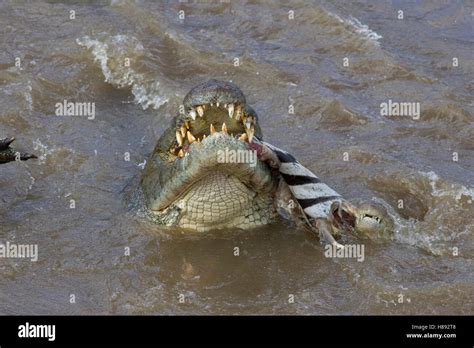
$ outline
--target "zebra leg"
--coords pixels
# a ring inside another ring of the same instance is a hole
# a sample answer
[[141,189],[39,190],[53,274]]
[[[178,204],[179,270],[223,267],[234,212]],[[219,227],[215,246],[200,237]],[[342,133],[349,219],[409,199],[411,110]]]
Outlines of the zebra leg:
[[342,200],[341,196],[325,184],[321,182],[319,178],[301,164],[289,153],[265,142],[260,142],[257,140],[253,145],[259,159],[265,161],[273,168],[278,169],[281,179],[279,191],[289,191],[286,196],[291,196],[295,206],[290,215],[294,221],[300,221],[297,225],[302,226],[314,233],[319,234],[320,240],[325,241],[340,248],[343,246],[335,240],[332,234],[334,221],[331,215],[331,204]]
[[275,207],[279,215],[285,219],[293,222],[297,227],[302,229],[309,233],[313,236],[318,233],[315,233],[315,228],[311,224],[303,210],[294,197],[285,181],[280,176],[277,190],[275,196]]
[[331,233],[333,230],[332,226],[333,222],[331,219],[325,219],[321,218],[308,220],[308,217],[293,195],[283,178],[281,178],[278,186],[276,198],[277,206],[277,210],[281,216],[294,222],[300,228],[313,235],[317,234],[321,243],[326,242],[339,248],[344,248],[341,244],[336,241]]
[[319,232],[319,234],[321,242],[325,241],[327,243],[340,249],[344,249],[344,246],[336,241],[331,233],[332,229],[331,222],[326,219],[317,218],[313,223]]

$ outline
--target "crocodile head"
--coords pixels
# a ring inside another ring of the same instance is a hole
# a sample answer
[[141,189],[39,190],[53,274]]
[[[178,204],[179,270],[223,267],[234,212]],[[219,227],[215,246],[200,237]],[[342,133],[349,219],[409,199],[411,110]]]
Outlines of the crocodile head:
[[234,83],[211,80],[194,88],[184,97],[184,112],[177,115],[172,124],[160,138],[144,170],[141,180],[141,185],[149,215],[158,223],[201,231],[231,227],[248,228],[268,223],[277,217],[272,199],[276,189],[277,181],[266,163],[258,159],[256,153],[251,146],[254,137],[261,138],[261,133],[256,112],[246,104],[245,96]]
[[345,201],[335,202],[331,206],[329,219],[332,225],[333,233],[337,235],[340,231],[350,229],[354,230],[357,233],[372,238],[388,237],[394,231],[394,222],[383,205],[374,203],[363,202],[359,204],[355,205]]
[[394,222],[383,205],[379,204],[365,202],[357,206],[357,214],[355,224],[355,228],[358,233],[371,237],[386,237],[393,233],[394,229]]

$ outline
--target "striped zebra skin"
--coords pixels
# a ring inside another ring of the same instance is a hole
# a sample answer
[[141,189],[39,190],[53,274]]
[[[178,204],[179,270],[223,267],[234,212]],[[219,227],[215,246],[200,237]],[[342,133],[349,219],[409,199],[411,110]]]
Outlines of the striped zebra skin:
[[316,219],[320,218],[325,219],[328,217],[332,203],[337,201],[342,202],[342,196],[324,183],[313,173],[298,162],[291,154],[268,143],[262,141],[262,144],[266,146],[276,154],[280,163],[279,171],[284,181],[285,181],[294,197],[298,202],[307,216]]

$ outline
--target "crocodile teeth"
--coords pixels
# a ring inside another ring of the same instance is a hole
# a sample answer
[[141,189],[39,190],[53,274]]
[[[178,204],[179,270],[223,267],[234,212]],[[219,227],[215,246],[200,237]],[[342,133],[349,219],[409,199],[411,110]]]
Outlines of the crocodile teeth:
[[237,105],[235,108],[235,118],[236,120],[240,120],[240,119],[242,115],[242,110],[240,105]]
[[229,104],[227,108],[228,110],[228,114],[230,118],[232,118],[234,113],[234,104]]
[[249,143],[251,143],[253,139],[254,133],[254,127],[252,126],[251,128],[246,130],[246,133],[248,137],[249,141]]
[[185,154],[184,153],[183,149],[180,149],[179,153],[178,151],[178,155],[180,158],[184,157]]
[[216,106],[219,107],[219,102],[216,102]]
[[222,126],[222,133],[224,134],[228,134],[228,132],[227,127],[225,123],[223,123]]
[[210,106],[213,107],[213,103],[211,101]]
[[248,139],[248,137],[246,133],[242,133],[240,137],[239,136],[239,140],[243,141],[247,141]]
[[244,122],[246,128],[249,129],[251,128],[251,118],[249,117],[245,119]]
[[197,106],[196,110],[200,117],[203,117],[204,113],[204,108],[201,106]]
[[193,109],[191,109],[190,113],[189,111],[189,116],[191,116],[193,120],[195,120],[197,115],[195,110]]
[[190,145],[191,144],[195,141],[196,141],[196,138],[193,136],[191,132],[188,132],[187,134],[187,138]]
[[211,123],[210,125],[210,134],[212,135],[216,132],[214,127]]
[[206,139],[206,135],[204,133],[203,138],[203,140]]
[[183,141],[183,137],[180,131],[176,131],[176,139],[180,147],[181,145],[182,147]]
[[186,137],[187,130],[186,128],[188,127],[182,126],[181,125],[180,132],[183,139]]

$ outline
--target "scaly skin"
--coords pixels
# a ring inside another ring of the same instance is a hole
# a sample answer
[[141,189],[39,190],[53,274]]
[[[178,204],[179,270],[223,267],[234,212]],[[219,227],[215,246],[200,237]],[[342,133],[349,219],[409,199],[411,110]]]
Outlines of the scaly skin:
[[250,163],[222,163],[219,154],[232,153],[250,154],[249,140],[261,136],[257,115],[254,110],[247,105],[243,93],[233,83],[211,80],[192,89],[184,99],[186,114],[177,116],[173,125],[167,129],[159,140],[146,166],[141,179],[141,185],[149,215],[158,223],[201,231],[228,227],[250,228],[270,223],[276,220],[277,214],[273,203],[278,181],[267,164],[256,159]]

